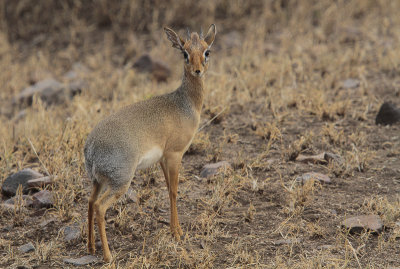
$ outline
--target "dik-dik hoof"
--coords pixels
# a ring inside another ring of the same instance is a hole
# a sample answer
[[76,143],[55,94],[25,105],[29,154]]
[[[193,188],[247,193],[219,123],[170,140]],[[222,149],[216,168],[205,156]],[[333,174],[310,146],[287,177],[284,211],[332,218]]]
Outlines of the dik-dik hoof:
[[111,261],[112,257],[110,253],[105,253],[104,256],[104,262],[109,263]]

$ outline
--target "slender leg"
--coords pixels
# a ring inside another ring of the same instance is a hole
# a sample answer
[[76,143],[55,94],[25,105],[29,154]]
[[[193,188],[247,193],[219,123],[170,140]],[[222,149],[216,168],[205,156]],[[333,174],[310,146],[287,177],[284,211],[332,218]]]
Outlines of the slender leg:
[[184,234],[183,233],[179,223],[177,212],[177,208],[176,204],[178,185],[178,179],[179,169],[181,165],[182,154],[178,153],[172,153],[174,154],[169,154],[165,156],[166,163],[166,167],[168,171],[169,187],[170,208],[171,212],[170,223],[171,232],[173,236],[176,240],[180,240],[180,236]]
[[117,190],[111,190],[111,188],[105,191],[105,193],[96,201],[94,205],[96,212],[99,231],[100,236],[102,245],[104,261],[109,263],[111,260],[111,255],[108,244],[105,227],[105,214],[108,208],[126,192],[129,187],[129,183],[123,187]]
[[169,183],[168,172],[165,159],[163,157],[162,160],[160,162],[161,167],[163,171],[166,182],[167,188],[169,192]]
[[91,197],[89,198],[88,213],[88,251],[92,254],[96,253],[95,252],[95,243],[94,224],[94,213],[93,206],[97,199],[100,192],[100,187],[99,183],[95,182],[94,181]]

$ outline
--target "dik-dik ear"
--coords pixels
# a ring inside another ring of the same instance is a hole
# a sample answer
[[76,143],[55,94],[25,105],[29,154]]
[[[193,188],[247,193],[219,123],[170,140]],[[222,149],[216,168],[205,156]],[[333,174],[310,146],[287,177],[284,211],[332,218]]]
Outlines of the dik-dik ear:
[[167,27],[164,27],[164,32],[165,30],[168,39],[172,42],[172,46],[175,48],[182,50],[185,43],[185,41],[177,34],[171,29]]
[[204,39],[204,40],[208,45],[210,48],[213,43],[215,39],[216,32],[216,28],[215,24],[212,24],[209,28],[209,29]]

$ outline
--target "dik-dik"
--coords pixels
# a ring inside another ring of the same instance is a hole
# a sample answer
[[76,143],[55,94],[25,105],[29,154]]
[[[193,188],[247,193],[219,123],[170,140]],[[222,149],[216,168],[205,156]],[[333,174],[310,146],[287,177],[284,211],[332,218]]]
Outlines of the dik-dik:
[[172,42],[172,46],[180,50],[183,55],[184,65],[182,84],[173,92],[133,104],[124,108],[100,122],[88,136],[84,149],[85,161],[87,173],[93,184],[92,194],[89,199],[88,212],[88,251],[93,254],[95,250],[94,223],[94,211],[96,215],[103,251],[104,259],[107,263],[112,259],[107,240],[105,226],[105,214],[108,208],[127,191],[137,169],[143,169],[159,162],[163,171],[169,193],[170,205],[170,227],[172,235],[178,240],[183,233],[179,224],[176,205],[178,182],[178,175],[183,155],[190,145],[199,125],[204,93],[203,79],[209,65],[210,49],[214,41],[216,33],[216,27],[212,23],[205,37],[196,33],[189,34],[186,40],[182,38],[172,30],[168,28],[164,28],[168,39]]

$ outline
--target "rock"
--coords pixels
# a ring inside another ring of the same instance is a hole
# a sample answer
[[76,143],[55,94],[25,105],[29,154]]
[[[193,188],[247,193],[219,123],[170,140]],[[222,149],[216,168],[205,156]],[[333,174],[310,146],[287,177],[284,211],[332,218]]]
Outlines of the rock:
[[14,116],[14,121],[17,122],[25,118],[27,113],[25,109],[24,109],[20,111]]
[[211,164],[208,164],[204,166],[200,174],[200,177],[204,178],[208,178],[212,176],[217,174],[220,170],[224,170],[232,168],[231,167],[231,165],[226,161],[222,161],[220,162],[215,163]]
[[328,162],[334,161],[341,164],[343,163],[343,160],[341,156],[339,155],[327,152],[325,152],[324,157],[324,159]]
[[39,225],[42,229],[43,228],[48,225],[52,223],[56,222],[57,219],[55,218],[48,218],[50,219],[46,219],[39,223]]
[[1,209],[7,211],[11,212],[14,211],[15,211],[15,205],[11,204],[1,203],[3,204],[0,204]]
[[346,219],[342,222],[342,226],[345,228],[350,230],[350,232],[355,233],[359,233],[363,231],[364,230],[370,230],[378,233],[379,232],[383,229],[383,224],[379,216],[377,215],[361,215],[359,216],[351,217]]
[[43,177],[45,176],[29,168],[26,169],[23,169],[23,170],[13,174],[6,178],[2,186],[2,193],[6,196],[10,197],[15,195],[19,185],[22,185],[23,190],[23,194],[28,192],[28,188],[27,183],[29,180]]
[[[27,195],[22,195],[22,205],[27,207],[32,205],[33,204],[33,200],[31,196]],[[4,202],[4,204],[15,205],[17,201],[17,197],[12,197]]]
[[75,225],[65,227],[64,230],[64,241],[68,242],[73,241],[74,241],[80,238],[81,232],[79,225],[75,224]]
[[26,244],[19,247],[18,250],[23,253],[28,253],[26,252],[34,251],[35,249],[34,245],[30,242]]
[[49,105],[52,104],[56,104],[64,102],[67,96],[65,86],[57,80],[51,78],[40,81],[33,85],[26,88],[14,99],[14,103],[19,105],[28,106],[32,104],[32,99],[35,94],[39,96],[42,101]]
[[310,180],[314,180],[313,179],[322,183],[331,183],[331,180],[329,176],[319,173],[314,172],[304,173],[303,175],[296,178],[296,181],[304,183]]
[[46,190],[43,190],[33,195],[33,207],[38,208],[47,207],[47,208],[52,206],[54,202],[53,195],[50,191]]
[[130,187],[125,195],[125,198],[128,203],[136,203],[137,199],[137,195],[135,191],[131,188]]
[[296,157],[296,161],[298,161],[308,163],[308,162],[324,164],[328,162],[324,159],[325,153],[321,153],[321,154],[309,156],[300,154]]
[[347,89],[355,88],[359,87],[360,83],[361,82],[357,79],[354,79],[350,78],[345,80],[344,80],[342,84],[343,87]]
[[339,163],[342,163],[343,161],[341,157],[339,155],[327,152],[325,152],[315,155],[311,155],[311,156],[299,154],[296,158],[296,162],[297,161],[308,163],[308,162],[322,164],[326,164],[330,162],[331,161],[335,161]]
[[91,255],[87,255],[80,258],[74,259],[76,258],[67,258],[63,260],[66,263],[78,266],[85,265],[86,265],[99,262],[99,259],[96,257]]
[[274,245],[278,245],[293,244],[300,243],[301,241],[301,239],[296,238],[293,238],[289,239],[284,239],[278,240],[274,242],[273,241]]
[[171,71],[167,64],[163,62],[156,60],[154,60],[147,54],[140,56],[139,59],[132,66],[140,72],[142,72],[151,73],[154,79],[158,82],[163,82],[167,80],[171,74]]
[[28,187],[31,188],[42,188],[48,185],[54,184],[50,176],[46,176],[48,177],[43,177],[35,179],[28,180],[27,183]]
[[376,124],[389,125],[391,125],[395,123],[400,122],[400,109],[397,109],[393,104],[386,102],[382,104],[376,117]]

